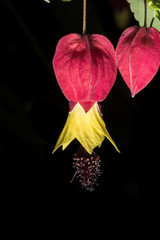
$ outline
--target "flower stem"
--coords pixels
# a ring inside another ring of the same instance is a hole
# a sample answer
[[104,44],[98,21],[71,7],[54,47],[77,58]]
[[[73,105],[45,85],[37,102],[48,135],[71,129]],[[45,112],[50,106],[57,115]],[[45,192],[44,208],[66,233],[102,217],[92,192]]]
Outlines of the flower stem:
[[155,19],[155,9],[154,11],[154,15],[151,21],[150,27],[152,27],[153,23]]
[[85,35],[86,33],[86,4],[87,0],[83,0],[83,29],[82,34]]
[[147,28],[147,4],[146,0],[144,0],[144,12],[145,10],[144,17],[144,27]]
[[150,26],[151,28],[155,19],[155,17],[153,17],[151,22]]

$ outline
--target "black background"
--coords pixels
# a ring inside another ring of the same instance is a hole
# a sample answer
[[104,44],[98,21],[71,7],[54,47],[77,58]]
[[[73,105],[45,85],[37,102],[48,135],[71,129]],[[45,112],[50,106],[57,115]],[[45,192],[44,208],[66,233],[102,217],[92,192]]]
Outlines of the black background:
[[[12,1],[4,0],[0,3],[0,87],[0,135],[1,183],[1,213],[5,235],[22,239],[26,237],[35,237],[63,239],[69,238],[74,239],[117,239],[117,237],[125,239],[159,239],[160,235],[159,206],[159,123],[160,119],[159,110],[159,91],[160,71],[149,85],[134,98],[130,98],[130,93],[122,78],[118,72],[116,83],[107,98],[102,104],[103,116],[108,130],[122,153],[117,153],[111,144],[106,139],[101,148],[96,150],[101,157],[102,162],[101,169],[103,173],[99,180],[99,185],[94,192],[89,192],[82,188],[76,179],[70,184],[74,172],[72,168],[72,158],[79,145],[76,141],[72,142],[64,152],[60,149],[52,156],[52,151],[60,132],[64,126],[68,113],[68,102],[63,95],[57,83],[52,67],[52,60],[57,42],[63,36],[72,32],[82,33],[82,0],[77,0],[67,3],[55,0],[48,4],[41,0]],[[115,47],[122,31],[117,29],[113,19],[114,3],[111,7],[108,1],[88,0],[87,19],[87,33],[97,33],[102,34],[109,38]],[[132,16],[130,26],[136,24]]]

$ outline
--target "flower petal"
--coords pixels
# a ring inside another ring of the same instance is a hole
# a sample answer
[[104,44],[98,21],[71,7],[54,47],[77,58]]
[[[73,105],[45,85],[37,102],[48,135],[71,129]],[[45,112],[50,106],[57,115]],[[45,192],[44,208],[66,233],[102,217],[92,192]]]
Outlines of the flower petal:
[[93,105],[93,111],[89,111],[88,114],[88,118],[93,127],[95,128],[105,136],[112,144],[118,152],[120,152],[115,143],[111,137],[109,133],[106,128],[106,126],[101,115],[100,116],[98,104],[97,103]]
[[105,124],[99,112],[97,103],[95,103],[91,109],[86,113],[81,105],[78,103],[74,108],[72,112],[69,112],[69,114],[65,125],[64,128],[61,133],[55,147],[53,151],[53,153],[62,145],[63,150],[69,145],[72,140],[76,138],[86,150],[89,154],[92,154],[93,149],[98,146],[100,147],[105,137],[106,136],[116,149],[119,153],[119,151],[116,145],[110,136],[105,126]]

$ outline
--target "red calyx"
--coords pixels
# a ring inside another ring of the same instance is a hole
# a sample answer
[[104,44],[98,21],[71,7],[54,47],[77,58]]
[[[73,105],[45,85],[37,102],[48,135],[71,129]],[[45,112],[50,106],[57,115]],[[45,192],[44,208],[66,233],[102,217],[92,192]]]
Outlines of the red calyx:
[[116,78],[117,70],[115,56],[115,52],[112,43],[105,37],[101,35],[96,34],[90,35],[86,35],[82,36],[78,34],[70,34],[65,36],[58,42],[55,54],[53,60],[53,66],[57,80],[62,91],[67,99],[71,102],[70,107],[70,111],[79,102],[86,112],[90,109],[95,102],[103,101],[107,96],[111,89],[114,83]]
[[159,67],[160,61],[160,36],[159,32],[155,29],[151,27],[149,28],[135,26],[126,29],[122,34],[119,40],[116,50],[117,62],[119,70],[123,78],[130,90],[133,97],[139,92],[150,82],[157,72]]

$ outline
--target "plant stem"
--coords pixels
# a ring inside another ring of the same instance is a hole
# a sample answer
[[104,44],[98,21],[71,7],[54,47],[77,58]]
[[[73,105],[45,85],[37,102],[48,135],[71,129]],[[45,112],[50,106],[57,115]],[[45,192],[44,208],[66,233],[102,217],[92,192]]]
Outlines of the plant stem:
[[86,33],[86,4],[87,0],[83,0],[83,29],[82,34],[85,35]]
[[155,17],[153,17],[151,22],[150,27],[154,26],[153,25],[153,23],[155,19]]
[[155,19],[155,9],[154,11],[154,15],[151,22],[150,26],[151,28]]
[[144,0],[144,12],[145,10],[144,17],[144,27],[147,28],[147,5],[146,0]]

